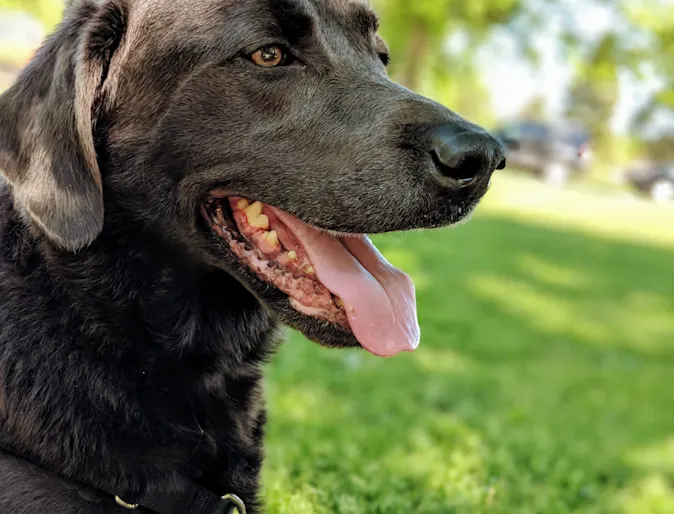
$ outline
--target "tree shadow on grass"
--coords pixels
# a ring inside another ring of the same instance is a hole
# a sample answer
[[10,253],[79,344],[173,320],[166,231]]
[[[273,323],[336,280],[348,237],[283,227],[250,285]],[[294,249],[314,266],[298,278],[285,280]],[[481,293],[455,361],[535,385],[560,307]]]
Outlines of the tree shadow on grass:
[[674,498],[671,486],[672,469],[649,457],[674,435],[674,251],[599,238],[498,217],[478,217],[468,225],[447,231],[387,236],[376,241],[385,254],[412,274],[417,284],[422,346],[417,353],[384,362],[360,352],[330,352],[293,335],[269,368],[270,419],[265,489],[270,513],[546,513],[586,513],[659,514]]

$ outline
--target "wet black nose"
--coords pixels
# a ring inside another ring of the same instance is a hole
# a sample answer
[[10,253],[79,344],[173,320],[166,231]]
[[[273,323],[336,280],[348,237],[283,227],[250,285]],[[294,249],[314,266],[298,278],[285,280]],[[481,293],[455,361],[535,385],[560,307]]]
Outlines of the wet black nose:
[[470,186],[484,180],[488,180],[494,170],[499,169],[504,169],[506,165],[503,148],[500,142],[486,132],[478,128],[458,128],[454,125],[443,125],[434,129],[430,135],[431,155],[438,173],[449,187],[459,189]]

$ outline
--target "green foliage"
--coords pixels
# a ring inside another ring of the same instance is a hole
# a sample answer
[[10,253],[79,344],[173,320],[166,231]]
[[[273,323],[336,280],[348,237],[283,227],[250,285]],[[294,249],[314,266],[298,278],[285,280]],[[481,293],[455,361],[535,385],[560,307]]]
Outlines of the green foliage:
[[505,22],[513,18],[521,7],[522,0],[474,0],[467,2],[460,0],[374,0],[374,4],[377,8],[384,22],[382,31],[390,46],[394,59],[392,70],[393,76],[405,85],[414,89],[419,83],[426,67],[434,68],[444,55],[443,45],[448,35],[454,30],[463,29],[474,42],[484,37],[494,25]]
[[610,132],[610,121],[618,96],[618,71],[616,66],[608,61],[599,61],[594,63],[588,63],[589,70],[575,81],[569,93],[569,107],[567,111],[567,117],[581,122],[589,129],[593,139],[593,147],[600,155],[605,156],[610,147],[610,143],[613,136]]
[[652,0],[648,2],[627,2],[625,12],[628,18],[641,32],[647,36],[649,44],[642,51],[640,56],[642,60],[640,64],[648,63],[657,73],[664,82],[662,89],[655,94],[636,121],[636,128],[639,129],[646,125],[652,116],[660,110],[667,110],[674,117],[674,3],[668,0]]
[[651,0],[647,2],[627,2],[625,12],[629,19],[641,30],[650,35],[651,42],[649,59],[658,64],[662,72],[674,80],[674,38],[674,4],[668,0]]
[[[391,47],[394,60],[391,69],[392,77],[406,86],[437,98],[464,102],[468,99],[458,91],[462,86],[454,86],[457,76],[472,86],[477,82],[470,74],[457,73],[457,57],[463,60],[461,69],[471,69],[474,52],[448,58],[443,44],[451,34],[458,30],[467,36],[469,49],[475,49],[496,26],[508,27],[520,41],[524,55],[533,60],[537,57],[530,33],[546,29],[550,12],[565,12],[568,19],[574,5],[558,0],[544,3],[545,9],[533,9],[530,2],[522,0],[476,0],[467,2],[459,0],[373,0],[383,19],[383,33]],[[626,71],[639,78],[647,66],[657,70],[666,85],[653,96],[640,117],[643,125],[649,123],[653,114],[665,108],[674,109],[674,3],[668,0],[655,0],[649,2],[598,0],[614,11],[622,21],[591,47],[572,27],[565,28],[562,37],[570,56],[574,56],[578,64],[569,96],[569,115],[583,122],[592,132],[599,159],[604,162],[616,162],[624,154],[612,138],[610,120],[618,98],[620,72]],[[482,88],[465,87],[465,91],[474,91],[477,96],[472,102],[447,104],[465,112],[486,104]]]
[[674,390],[670,384],[674,373],[674,267],[674,211],[668,208],[580,191],[558,191],[500,175],[474,220],[464,226],[437,232],[423,232],[379,237],[376,242],[391,260],[411,273],[417,285],[422,344],[416,353],[385,361],[358,352],[324,350],[294,334],[269,367],[267,390],[270,401],[264,492],[269,514],[667,514],[674,512],[673,462]]
[[657,162],[666,161],[674,162],[674,134],[665,134],[660,137],[648,141],[643,143],[643,147],[640,153],[649,160]]
[[38,19],[49,29],[58,23],[61,19],[65,3],[63,0],[0,0],[0,10],[7,9],[20,10],[25,11],[33,15]]

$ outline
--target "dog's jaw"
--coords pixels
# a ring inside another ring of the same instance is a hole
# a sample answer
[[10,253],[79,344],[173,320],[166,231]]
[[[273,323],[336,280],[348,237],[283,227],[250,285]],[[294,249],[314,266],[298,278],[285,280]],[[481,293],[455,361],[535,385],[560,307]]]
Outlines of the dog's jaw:
[[[419,345],[419,326],[417,321],[414,287],[409,277],[389,264],[364,235],[334,235],[311,226],[280,209],[239,197],[224,197],[215,195],[201,209],[211,229],[224,244],[226,258],[245,270],[243,278],[263,302],[278,310],[278,300],[270,302],[269,287],[285,296],[285,306],[278,312],[284,320],[318,342],[334,346],[336,338],[343,337],[345,341],[337,346],[353,346],[354,341],[375,355],[389,357],[405,351],[413,351]],[[299,324],[283,317],[289,308],[304,320]],[[306,330],[306,324],[319,326],[319,334]]]
[[[348,330],[349,326],[343,303],[319,282],[310,260],[303,248],[267,208],[260,201],[252,203],[242,198],[232,198],[230,202],[213,200],[203,207],[203,213],[212,229],[222,240],[234,258],[254,272],[259,279],[286,294],[291,304],[299,313],[328,322]],[[262,213],[263,207],[268,214]]]

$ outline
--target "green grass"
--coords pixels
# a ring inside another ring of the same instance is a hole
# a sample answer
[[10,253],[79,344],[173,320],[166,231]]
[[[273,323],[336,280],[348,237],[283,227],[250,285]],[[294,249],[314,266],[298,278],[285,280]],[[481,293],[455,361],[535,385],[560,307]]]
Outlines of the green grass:
[[578,189],[558,192],[520,178],[499,178],[480,211],[470,223],[453,229],[378,237],[377,244],[393,262],[411,273],[417,284],[422,343],[417,353],[383,361],[360,352],[324,350],[293,333],[269,367],[267,387],[270,408],[264,485],[269,514],[339,513],[650,514],[674,513],[674,207],[658,207],[627,197],[603,196]]

